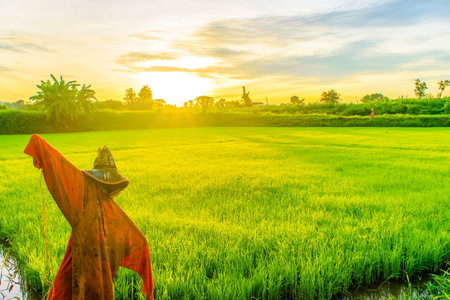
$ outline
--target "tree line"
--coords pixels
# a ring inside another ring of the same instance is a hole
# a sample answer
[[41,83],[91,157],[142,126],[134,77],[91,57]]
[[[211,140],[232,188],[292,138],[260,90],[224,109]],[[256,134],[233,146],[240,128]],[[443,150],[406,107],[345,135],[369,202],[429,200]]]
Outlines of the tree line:
[[[40,110],[46,114],[47,118],[59,126],[66,127],[81,114],[85,114],[89,117],[93,111],[100,109],[121,110],[156,110],[167,109],[176,107],[166,103],[163,99],[153,99],[153,94],[149,86],[145,85],[136,93],[132,88],[126,89],[122,101],[110,99],[105,101],[98,101],[95,96],[95,91],[91,89],[91,85],[79,84],[74,81],[65,81],[61,75],[59,81],[51,74],[52,83],[48,80],[37,85],[38,91],[36,95],[30,97],[34,104],[29,104],[22,100],[11,103],[0,104],[0,110],[10,108],[17,109]],[[282,103],[279,108],[270,107],[266,96],[266,103],[253,101],[250,97],[250,93],[243,85],[241,99],[231,101],[221,98],[216,101],[213,97],[205,95],[199,96],[194,99],[184,102],[183,109],[201,109],[201,113],[206,113],[213,107],[218,111],[250,108],[256,106],[265,106],[269,108],[258,110],[276,112],[280,111],[306,113],[319,113],[357,115],[365,115],[367,108],[351,106],[341,102],[341,95],[333,89],[322,93],[318,103],[306,103],[305,99],[295,95],[290,98],[288,103]],[[396,105],[397,109],[386,109],[385,114],[393,111],[397,113],[410,114],[427,113],[432,114],[439,113],[449,113],[449,102],[436,101],[432,110],[429,105],[425,108],[413,102],[403,101],[402,104]],[[392,108],[392,100],[380,93],[367,94],[358,101],[363,104],[378,103],[376,111],[380,111],[380,105]],[[419,100],[426,97],[427,84],[416,78],[414,93]],[[446,87],[450,85],[450,80],[442,80],[438,82],[439,92],[436,98],[441,98]]]

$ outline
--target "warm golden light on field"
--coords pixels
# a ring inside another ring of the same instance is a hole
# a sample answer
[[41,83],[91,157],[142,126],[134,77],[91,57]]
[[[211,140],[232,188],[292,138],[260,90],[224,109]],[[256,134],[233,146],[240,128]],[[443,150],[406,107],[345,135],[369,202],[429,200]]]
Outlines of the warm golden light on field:
[[337,300],[360,299],[450,299],[450,202],[448,197],[450,154],[450,0],[331,0],[123,1],[91,0],[70,1],[0,0],[0,233],[0,299],[139,299],[143,300],[204,299],[225,300],[272,299]]
[[139,83],[139,86],[144,85],[149,85],[153,93],[153,99],[164,99],[169,104],[178,106],[182,106],[185,101],[192,100],[201,95],[207,94],[211,90],[213,86],[212,80],[207,78],[200,78],[200,77],[182,72],[145,72],[137,75]]
[[[171,125],[164,128],[80,132],[43,134],[42,138],[59,152],[52,161],[62,161],[61,154],[72,166],[66,163],[71,175],[92,168],[98,145],[108,145],[120,172],[131,184],[113,199],[100,198],[102,203],[121,208],[147,238],[157,300],[186,299],[204,299],[207,292],[213,300],[235,300],[258,299],[383,299],[381,292],[388,294],[384,286],[364,297],[341,297],[343,293],[353,294],[354,278],[360,278],[362,291],[373,282],[388,281],[396,274],[410,274],[412,278],[439,265],[449,252],[450,233],[448,229],[450,205],[448,199],[450,131],[446,128],[355,128],[317,127],[309,128],[287,127],[224,127],[170,128],[177,120],[182,127],[205,117],[182,110],[176,116],[164,113],[152,113]],[[34,168],[32,158],[22,154],[30,135],[14,135],[0,135],[0,165],[2,184],[0,208],[3,213],[0,222],[2,236],[14,236],[13,248],[27,264],[21,265],[24,274],[31,274],[33,288],[45,295],[50,286],[42,286],[44,276],[54,282],[72,229],[58,208],[53,189],[48,190],[42,181],[45,202],[50,274],[46,276],[45,249],[42,233],[42,201],[40,172]],[[120,268],[114,281],[114,299],[143,299],[142,287],[138,273]],[[125,126],[132,125],[143,112],[107,113],[102,116],[127,117]],[[105,221],[109,238],[122,230]],[[245,119],[262,120],[256,113]],[[102,205],[98,212],[109,217]],[[147,114],[146,124],[156,119]],[[402,288],[415,288],[406,281]],[[93,230],[102,230],[103,226],[92,226]],[[57,178],[68,178],[63,171]]]

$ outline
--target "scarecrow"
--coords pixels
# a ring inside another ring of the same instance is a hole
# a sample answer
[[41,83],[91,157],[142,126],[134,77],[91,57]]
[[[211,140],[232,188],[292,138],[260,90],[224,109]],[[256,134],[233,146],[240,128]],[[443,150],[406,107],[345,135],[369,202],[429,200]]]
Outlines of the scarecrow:
[[92,170],[79,170],[39,136],[33,134],[24,152],[33,157],[33,163],[35,167],[42,170],[48,188],[54,200],[71,227],[72,231],[64,257],[48,295],[48,299],[114,299],[113,286],[113,280],[120,265],[137,272],[142,279],[142,290],[148,300],[153,299],[153,286],[151,266],[147,241],[145,237],[132,221],[112,198],[117,195],[128,185],[128,181],[118,173],[113,157],[107,147],[98,150],[98,154]]

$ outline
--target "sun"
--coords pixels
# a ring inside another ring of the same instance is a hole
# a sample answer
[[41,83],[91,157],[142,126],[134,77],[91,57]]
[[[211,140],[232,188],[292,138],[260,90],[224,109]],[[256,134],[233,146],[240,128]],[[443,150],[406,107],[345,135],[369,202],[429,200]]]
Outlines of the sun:
[[204,78],[183,72],[142,72],[137,75],[140,82],[140,86],[144,85],[148,85],[152,91],[153,95],[153,99],[164,99],[166,103],[178,106],[182,106],[184,102],[194,99],[199,96],[206,95],[212,90],[213,86],[212,79]]

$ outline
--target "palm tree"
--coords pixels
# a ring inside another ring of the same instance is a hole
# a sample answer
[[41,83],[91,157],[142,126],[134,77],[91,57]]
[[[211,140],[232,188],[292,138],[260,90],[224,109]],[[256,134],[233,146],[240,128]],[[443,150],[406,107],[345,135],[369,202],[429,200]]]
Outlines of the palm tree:
[[448,80],[440,80],[442,81],[438,82],[440,94],[439,92],[439,98],[442,98],[442,93],[444,92],[445,88],[445,87],[450,85],[450,81]]
[[96,96],[95,98],[95,93],[96,92],[91,89],[90,90],[91,85],[86,86],[85,83],[77,93],[76,101],[80,108],[82,108],[85,112],[88,117],[92,111],[96,111],[97,109],[95,105],[92,101],[93,100],[97,101]]
[[251,107],[253,102],[249,96],[249,93],[251,92],[246,92],[245,87],[246,86],[241,87],[243,88],[243,93],[241,97],[243,99],[244,103],[245,106],[247,107]]
[[427,85],[425,82],[421,82],[421,80],[420,79],[416,79],[415,82],[415,87],[414,91],[416,96],[420,99],[424,97],[425,97],[425,93],[426,89],[428,89]]
[[47,111],[47,118],[51,120],[56,125],[67,127],[77,116],[79,108],[76,102],[77,94],[78,93],[76,81],[65,82],[61,75],[59,82],[51,73],[51,78],[54,80],[52,85],[48,79],[46,82],[42,81],[40,85],[36,85],[40,91],[35,95],[30,97],[29,99],[39,101],[39,104],[43,106],[43,111]]

